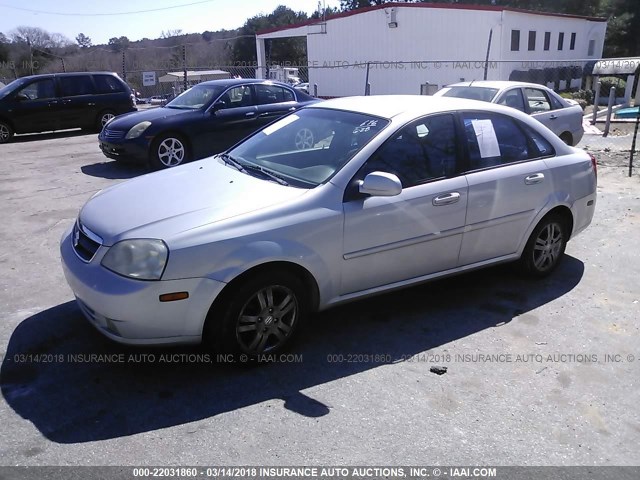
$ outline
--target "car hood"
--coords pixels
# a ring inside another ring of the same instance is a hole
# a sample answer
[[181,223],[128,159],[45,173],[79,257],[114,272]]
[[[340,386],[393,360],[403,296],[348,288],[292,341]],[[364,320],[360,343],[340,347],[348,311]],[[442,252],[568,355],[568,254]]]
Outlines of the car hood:
[[174,120],[182,119],[186,116],[203,115],[201,110],[194,110],[178,109],[162,107],[158,107],[126,114],[117,117],[108,124],[108,129],[119,130],[128,130],[139,123],[145,121],[157,122],[169,119]]
[[108,246],[127,238],[157,238],[169,241],[173,236],[195,228],[259,210],[304,195],[308,190],[282,185],[245,174],[225,165],[216,157],[206,159],[163,171],[142,176],[108,188],[99,192],[86,203],[80,214],[81,223],[103,239],[103,244]]

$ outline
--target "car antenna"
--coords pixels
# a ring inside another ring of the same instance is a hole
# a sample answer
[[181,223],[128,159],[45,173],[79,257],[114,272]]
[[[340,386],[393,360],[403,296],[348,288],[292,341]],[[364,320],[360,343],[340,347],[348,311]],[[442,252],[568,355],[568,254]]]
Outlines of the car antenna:
[[473,86],[472,85],[475,80],[476,79],[472,79],[468,86],[471,87],[469,86]]

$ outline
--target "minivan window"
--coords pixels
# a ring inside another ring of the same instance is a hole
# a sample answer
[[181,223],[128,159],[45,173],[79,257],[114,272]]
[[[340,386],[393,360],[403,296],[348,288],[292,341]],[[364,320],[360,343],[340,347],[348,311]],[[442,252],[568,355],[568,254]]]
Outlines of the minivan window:
[[17,96],[23,96],[30,100],[47,99],[56,97],[53,79],[49,78],[35,81],[17,91]]
[[72,96],[94,94],[95,90],[91,79],[89,75],[81,75],[77,76],[64,76],[59,78],[62,97]]
[[117,79],[110,75],[94,75],[94,79],[96,86],[97,93],[103,94],[119,92],[123,92],[124,88],[123,84]]

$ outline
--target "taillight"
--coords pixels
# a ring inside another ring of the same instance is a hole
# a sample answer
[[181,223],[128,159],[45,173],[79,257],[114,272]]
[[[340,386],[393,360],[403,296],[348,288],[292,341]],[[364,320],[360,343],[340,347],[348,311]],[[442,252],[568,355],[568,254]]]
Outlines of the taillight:
[[594,173],[597,179],[597,162],[595,157],[593,154],[589,154],[590,158],[591,158],[592,166]]

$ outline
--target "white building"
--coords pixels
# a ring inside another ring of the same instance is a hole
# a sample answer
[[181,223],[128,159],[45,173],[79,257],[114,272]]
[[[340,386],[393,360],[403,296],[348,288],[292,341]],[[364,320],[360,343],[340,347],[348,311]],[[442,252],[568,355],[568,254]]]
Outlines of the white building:
[[[455,4],[427,4],[387,3],[282,28],[261,32],[255,37],[259,66],[266,66],[265,40],[292,37],[306,37],[310,90],[318,84],[318,95],[327,97],[363,94],[368,79],[371,94],[410,93],[425,93],[452,82],[484,79],[495,80],[526,79],[563,88],[569,83],[578,87],[586,61],[601,59],[606,29],[606,19],[528,11],[505,7]],[[515,71],[530,71],[526,75]]]

